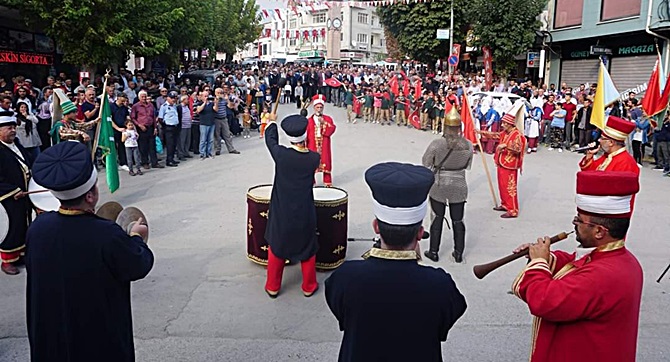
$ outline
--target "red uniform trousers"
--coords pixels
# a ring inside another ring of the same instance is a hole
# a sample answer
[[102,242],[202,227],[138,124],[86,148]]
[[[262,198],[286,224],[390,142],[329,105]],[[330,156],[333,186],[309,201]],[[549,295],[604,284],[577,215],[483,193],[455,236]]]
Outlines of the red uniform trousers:
[[507,169],[499,166],[497,169],[497,175],[501,204],[511,216],[518,216],[519,210],[519,206],[517,194],[517,184],[518,170],[514,169],[514,170]]
[[12,263],[18,261],[20,257],[25,255],[25,250],[24,248],[20,248],[20,250],[18,250],[10,252],[0,252],[0,260],[4,263]]
[[[267,277],[265,289],[272,292],[280,292],[282,277],[285,264],[285,260],[279,258],[273,254],[270,248],[268,248],[268,254]],[[308,259],[301,262],[301,267],[303,279],[302,286],[303,293],[313,293],[318,287],[316,276],[315,260],[316,254]]]

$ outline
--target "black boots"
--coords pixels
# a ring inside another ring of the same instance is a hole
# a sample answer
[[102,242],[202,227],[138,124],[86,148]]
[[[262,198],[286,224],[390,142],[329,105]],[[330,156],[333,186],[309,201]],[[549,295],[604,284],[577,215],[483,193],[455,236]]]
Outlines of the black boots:
[[437,262],[439,261],[439,257],[438,256],[437,251],[428,250],[424,252],[424,256],[425,256],[429,259],[435,262]]

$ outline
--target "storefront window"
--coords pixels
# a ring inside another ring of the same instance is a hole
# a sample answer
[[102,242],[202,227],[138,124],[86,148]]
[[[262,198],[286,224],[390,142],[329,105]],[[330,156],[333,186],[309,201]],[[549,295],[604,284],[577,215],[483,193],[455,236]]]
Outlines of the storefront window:
[[[555,0],[554,23],[554,29],[558,29],[568,27],[581,25],[584,5],[584,0]],[[629,1],[627,0],[619,0],[622,1]]]
[[641,0],[602,0],[601,21],[604,21],[622,18],[634,16],[639,16],[641,11]]

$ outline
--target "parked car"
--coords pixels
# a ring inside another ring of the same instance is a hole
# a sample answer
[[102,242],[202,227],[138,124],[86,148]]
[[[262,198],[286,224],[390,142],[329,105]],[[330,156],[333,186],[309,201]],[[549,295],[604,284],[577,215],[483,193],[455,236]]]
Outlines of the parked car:
[[182,75],[181,80],[188,79],[190,80],[190,83],[194,85],[199,83],[199,81],[207,82],[210,84],[214,84],[216,79],[220,76],[224,74],[222,71],[215,69],[199,69],[201,70],[196,70],[188,72]]

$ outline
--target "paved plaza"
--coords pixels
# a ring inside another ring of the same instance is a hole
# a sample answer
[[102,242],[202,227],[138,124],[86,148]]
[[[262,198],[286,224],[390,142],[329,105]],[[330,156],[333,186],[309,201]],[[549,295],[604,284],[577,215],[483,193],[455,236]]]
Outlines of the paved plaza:
[[[111,196],[100,177],[101,204],[112,199],[126,206],[137,206],[145,212],[150,222],[150,245],[155,254],[155,266],[146,278],[132,285],[136,361],[336,361],[342,335],[324,300],[323,283],[329,273],[317,273],[321,288],[313,298],[304,298],[300,288],[300,266],[290,266],[285,269],[282,292],[276,300],[269,299],[263,290],[266,270],[246,259],[246,192],[249,187],[272,182],[274,165],[262,141],[255,132],[252,139],[235,138],[234,142],[241,155],[225,154],[212,160],[188,160],[175,169],[148,170],[141,178],[121,174],[121,188]],[[538,236],[552,235],[573,229],[575,177],[579,155],[551,152],[543,148],[526,158],[519,188],[521,211],[519,219],[504,220],[495,212],[480,156],[476,155],[468,175],[469,193],[465,219],[467,230],[464,265],[449,261],[452,244],[451,231],[444,229],[440,263],[423,260],[424,264],[443,268],[451,274],[468,302],[468,309],[451,331],[447,342],[442,345],[445,361],[527,361],[530,345],[531,317],[525,304],[508,292],[514,278],[523,266],[523,260],[504,267],[482,280],[477,280],[472,273],[472,266],[503,256],[522,243],[535,241]],[[645,275],[638,343],[638,361],[666,361],[670,359],[670,346],[667,342],[670,329],[670,275],[660,285],[654,281],[670,261],[667,217],[670,213],[670,179],[646,166],[641,175],[641,191],[637,199],[628,245],[642,265]],[[328,104],[325,112],[333,116],[338,128],[333,137],[333,180],[335,185],[347,191],[349,198],[349,237],[373,238],[371,223],[373,218],[370,192],[363,178],[364,171],[373,164],[389,160],[420,163],[423,152],[435,135],[401,127],[346,123],[345,110]],[[0,273],[0,362],[29,361],[25,314],[26,270],[13,278]],[[357,259],[371,246],[371,242],[350,242],[346,259]],[[576,243],[573,237],[555,246],[567,250],[573,249]],[[296,112],[295,105],[280,107],[279,117]],[[425,313],[421,310],[400,310],[399,313]],[[487,156],[489,168],[495,176],[492,158]],[[423,240],[422,249],[427,249],[428,241]],[[390,346],[369,346],[373,348],[394,348]]]

